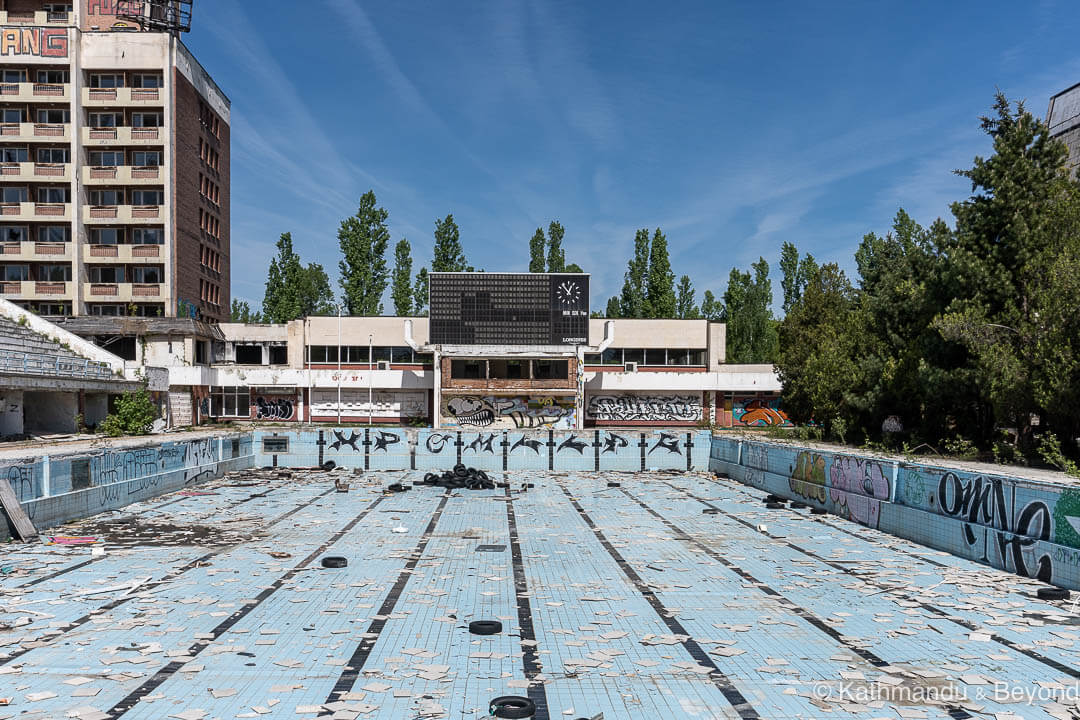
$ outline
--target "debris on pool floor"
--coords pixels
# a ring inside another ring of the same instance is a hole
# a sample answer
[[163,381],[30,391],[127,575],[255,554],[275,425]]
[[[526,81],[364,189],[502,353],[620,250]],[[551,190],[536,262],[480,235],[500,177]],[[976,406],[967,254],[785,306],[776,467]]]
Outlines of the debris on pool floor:
[[766,507],[763,493],[702,473],[496,473],[473,489],[424,484],[424,472],[351,473],[276,469],[248,471],[52,530],[48,537],[95,538],[91,544],[8,545],[0,553],[0,719],[206,718],[315,717],[380,719],[509,717],[638,719],[675,718],[1080,718],[1080,622],[1071,601],[1037,600],[1039,584],[796,506]]

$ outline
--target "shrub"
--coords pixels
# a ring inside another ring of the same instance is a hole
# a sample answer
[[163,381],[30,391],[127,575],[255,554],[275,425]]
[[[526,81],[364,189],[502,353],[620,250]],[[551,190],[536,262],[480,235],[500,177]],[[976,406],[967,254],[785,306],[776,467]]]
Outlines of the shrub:
[[151,400],[149,392],[145,388],[134,392],[126,393],[116,398],[115,405],[115,412],[109,414],[101,424],[101,430],[106,434],[113,437],[125,435],[144,435],[149,433],[153,423],[159,416],[158,409]]

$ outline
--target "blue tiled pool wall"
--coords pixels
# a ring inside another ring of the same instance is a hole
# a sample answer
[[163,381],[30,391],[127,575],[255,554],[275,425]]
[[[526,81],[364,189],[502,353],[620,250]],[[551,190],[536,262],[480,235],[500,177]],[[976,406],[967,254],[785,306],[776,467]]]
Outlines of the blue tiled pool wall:
[[709,468],[761,490],[822,508],[860,524],[1004,570],[1070,588],[1080,588],[1080,488],[1001,475],[974,472],[849,453],[840,453],[789,445],[719,436],[712,438]]
[[[655,429],[562,431],[548,429],[480,431],[378,428],[326,428],[309,430],[255,431],[255,462],[256,466],[313,467],[332,460],[337,466],[375,470],[449,470],[458,462],[482,470],[639,471],[643,469],[706,470],[709,462],[710,434],[704,430]],[[276,446],[279,452],[266,452]]]
[[[220,476],[227,471],[253,467],[254,459],[251,433],[198,439],[53,457],[47,456],[0,466],[0,477],[6,477],[24,510],[39,530],[164,494],[202,480]],[[10,527],[4,525],[0,530],[0,537],[10,537]]]

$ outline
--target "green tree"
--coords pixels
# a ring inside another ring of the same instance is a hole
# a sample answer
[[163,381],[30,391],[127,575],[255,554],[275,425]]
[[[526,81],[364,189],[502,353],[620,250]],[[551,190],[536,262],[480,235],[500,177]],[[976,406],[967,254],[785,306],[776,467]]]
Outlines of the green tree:
[[349,315],[372,316],[382,314],[381,298],[387,286],[389,275],[385,256],[390,236],[386,224],[388,213],[385,209],[377,206],[374,192],[370,190],[361,197],[356,214],[342,221],[338,233],[339,244],[343,257],[339,264],[344,303]]
[[607,302],[604,317],[611,319],[615,319],[621,317],[621,304],[619,296],[611,296]]
[[427,308],[429,291],[429,279],[428,272],[426,267],[421,267],[416,276],[414,288],[414,305],[415,311],[418,316],[427,316],[428,312]]
[[800,259],[800,254],[796,247],[790,242],[783,242],[779,264],[782,275],[783,304],[782,308],[785,315],[799,298],[808,281],[817,271],[817,263],[809,253]]
[[143,388],[133,392],[128,392],[116,397],[114,411],[108,414],[101,424],[100,429],[107,435],[114,437],[126,435],[145,435],[149,433],[155,420],[159,419],[160,415],[158,409],[153,402],[147,389]]
[[677,290],[676,307],[677,317],[681,319],[697,319],[702,316],[694,302],[695,291],[688,275],[684,275],[680,278]]
[[412,285],[412,267],[411,248],[407,239],[403,238],[395,245],[395,262],[392,274],[391,295],[395,310],[395,315],[404,317],[412,315],[414,304],[414,293]]
[[262,323],[262,314],[257,311],[252,311],[248,302],[233,298],[231,304],[230,321],[237,323]]
[[563,271],[567,273],[584,273],[584,271],[577,263],[571,263],[566,265]]
[[676,298],[674,286],[674,274],[671,269],[666,237],[658,227],[654,233],[650,247],[645,299],[645,316],[652,318],[673,318],[676,314]]
[[460,239],[459,230],[452,214],[448,214],[443,220],[436,220],[434,235],[434,257],[431,268],[432,272],[457,272],[470,271],[473,269],[467,263]]
[[723,320],[727,323],[727,362],[732,363],[772,363],[776,358],[779,342],[776,323],[771,312],[772,295],[768,264],[763,257],[752,265],[753,274],[740,272],[736,267],[731,270],[728,287],[724,294]]
[[646,279],[648,268],[650,249],[650,244],[648,230],[643,228],[636,232],[634,242],[634,254],[628,263],[628,269],[624,276],[624,282],[620,298],[621,309],[620,318],[645,318]]
[[545,256],[545,247],[546,241],[543,229],[538,227],[529,242],[529,252],[530,256],[529,269],[529,273],[541,273],[545,272],[546,265]]
[[856,349],[857,335],[850,323],[855,301],[855,292],[842,270],[835,264],[827,264],[810,278],[799,301],[795,303],[780,325],[780,349],[776,369],[782,383],[782,403],[789,416],[797,423],[818,422],[831,435],[836,419],[844,419],[849,413],[847,393],[857,377],[857,369],[853,359]]
[[555,273],[560,273],[565,271],[565,253],[562,247],[562,242],[564,235],[564,229],[558,221],[552,221],[549,226],[548,230],[547,247],[547,266],[548,272]]
[[723,321],[724,311],[723,303],[717,301],[711,290],[705,290],[703,294],[703,299],[701,307],[701,316],[712,322],[719,322]]
[[278,253],[271,261],[264,293],[262,320],[271,323],[283,323],[311,315],[328,314],[333,301],[328,278],[321,265],[313,263],[305,267],[294,250],[291,234],[287,232],[281,235],[277,244]]

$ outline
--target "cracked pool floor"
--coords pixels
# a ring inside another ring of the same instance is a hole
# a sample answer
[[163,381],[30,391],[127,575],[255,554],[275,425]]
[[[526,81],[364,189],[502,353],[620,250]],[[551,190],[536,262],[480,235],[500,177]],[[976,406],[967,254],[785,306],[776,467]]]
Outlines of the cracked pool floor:
[[[1035,600],[1038,584],[809,510],[766,509],[757,490],[701,473],[490,473],[511,487],[478,492],[419,486],[401,494],[383,491],[391,482],[419,483],[422,472],[375,472],[350,477],[350,493],[334,492],[333,472],[248,471],[46,532],[45,536],[100,537],[94,545],[9,544],[0,551],[0,699],[1,718],[357,718],[484,718],[492,697],[528,696],[539,718],[655,719],[660,718],[1080,718],[1080,629],[1072,603]],[[470,635],[473,620],[497,620],[502,633]],[[329,554],[347,558],[345,568],[323,568],[320,560]]]

